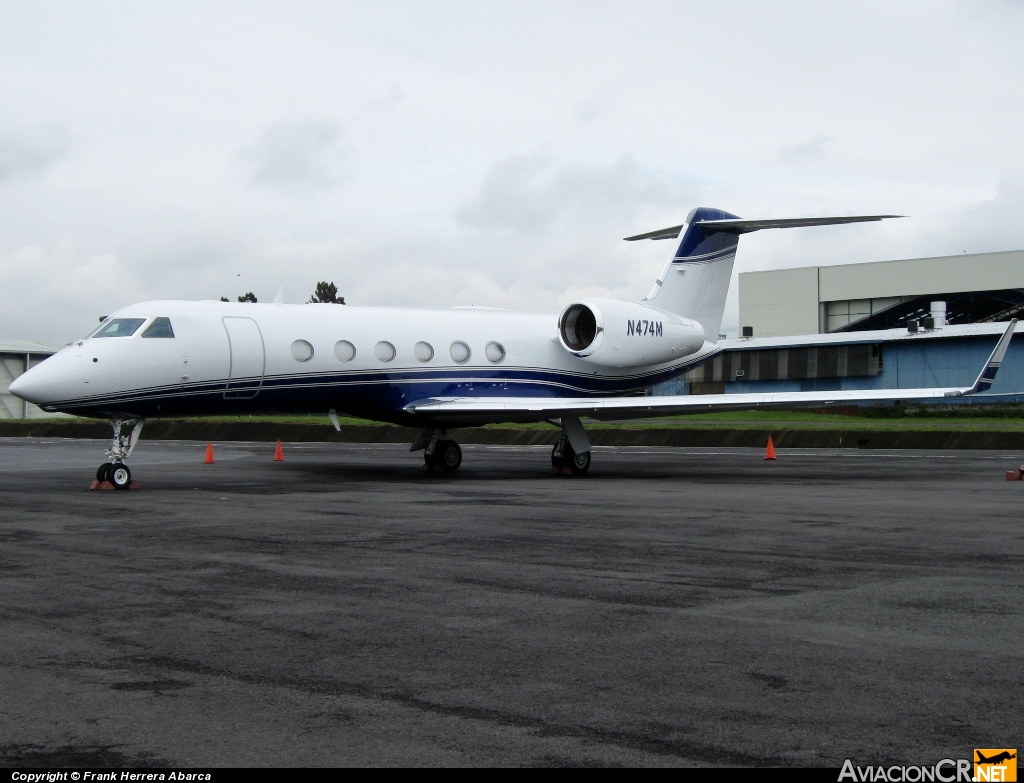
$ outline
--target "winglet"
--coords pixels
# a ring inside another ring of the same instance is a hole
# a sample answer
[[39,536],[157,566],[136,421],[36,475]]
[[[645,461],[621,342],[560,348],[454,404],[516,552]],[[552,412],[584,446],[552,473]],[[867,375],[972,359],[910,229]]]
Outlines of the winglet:
[[997,343],[985,365],[971,388],[962,392],[962,396],[971,395],[990,390],[1009,345],[1015,330],[1017,319],[1012,319],[1006,331]]

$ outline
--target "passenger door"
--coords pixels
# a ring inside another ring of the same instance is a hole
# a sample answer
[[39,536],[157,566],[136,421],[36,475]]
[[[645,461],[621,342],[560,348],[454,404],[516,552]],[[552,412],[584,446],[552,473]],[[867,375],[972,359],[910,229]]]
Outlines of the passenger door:
[[258,325],[253,319],[245,317],[223,317],[222,320],[228,337],[230,352],[230,367],[224,395],[224,399],[251,399],[257,395],[262,383],[265,366],[265,348],[261,332]]

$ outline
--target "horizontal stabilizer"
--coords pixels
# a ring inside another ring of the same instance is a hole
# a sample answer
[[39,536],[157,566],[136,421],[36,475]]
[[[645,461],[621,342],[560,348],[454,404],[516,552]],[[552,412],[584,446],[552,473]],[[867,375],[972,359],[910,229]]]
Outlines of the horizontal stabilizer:
[[634,241],[646,239],[659,240],[679,237],[678,236],[685,224],[679,225],[629,237],[624,238],[625,241]]
[[[886,219],[904,217],[900,215],[870,215],[866,216],[848,216],[749,220],[741,219],[709,220],[698,221],[693,224],[707,230],[731,234],[742,234],[765,229],[806,227],[880,221]],[[624,238],[626,242],[646,239],[658,240],[678,237],[685,224]]]

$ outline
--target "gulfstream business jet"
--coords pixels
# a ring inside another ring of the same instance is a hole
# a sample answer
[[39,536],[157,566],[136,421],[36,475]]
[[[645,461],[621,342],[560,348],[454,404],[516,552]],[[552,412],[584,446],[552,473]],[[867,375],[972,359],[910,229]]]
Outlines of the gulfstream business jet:
[[442,310],[178,301],[152,301],[128,306],[108,317],[97,329],[22,375],[9,387],[12,393],[47,410],[110,419],[115,434],[96,477],[124,489],[132,480],[127,461],[147,417],[267,412],[322,412],[337,425],[337,412],[419,428],[411,448],[424,451],[426,464],[453,472],[462,463],[461,447],[446,434],[452,428],[499,422],[549,421],[562,429],[551,455],[553,465],[584,475],[591,464],[591,446],[580,418],[617,419],[734,410],[820,406],[832,403],[938,398],[973,394],[990,388],[1013,332],[1011,323],[972,387],[713,395],[635,396],[638,392],[710,360],[722,350],[718,338],[739,236],[759,230],[877,221],[890,215],[748,221],[718,209],[696,208],[683,224],[626,239],[679,240],[648,295],[640,303],[595,297],[574,302],[555,315],[460,307]]

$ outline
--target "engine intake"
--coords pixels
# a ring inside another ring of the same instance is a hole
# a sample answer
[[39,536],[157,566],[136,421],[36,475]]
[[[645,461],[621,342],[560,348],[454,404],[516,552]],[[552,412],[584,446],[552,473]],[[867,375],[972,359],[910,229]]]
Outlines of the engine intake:
[[584,351],[593,344],[599,332],[597,322],[597,318],[592,310],[585,304],[577,303],[567,308],[561,316],[559,326],[560,335],[564,343],[571,351],[578,352]]

